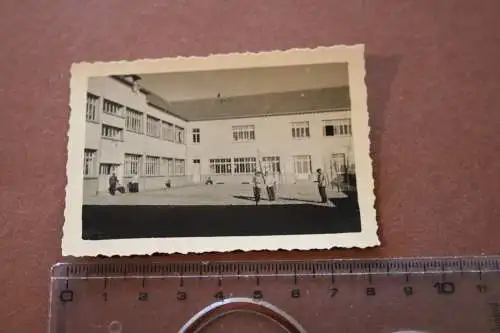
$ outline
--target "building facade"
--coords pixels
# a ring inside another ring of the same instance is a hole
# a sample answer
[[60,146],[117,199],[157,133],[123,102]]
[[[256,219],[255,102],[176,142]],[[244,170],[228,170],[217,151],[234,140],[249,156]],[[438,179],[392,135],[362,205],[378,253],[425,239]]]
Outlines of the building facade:
[[346,108],[321,109],[316,112],[304,112],[276,115],[271,114],[212,120],[186,120],[168,110],[168,103],[152,93],[141,89],[135,89],[129,82],[110,77],[102,77],[89,79],[86,114],[86,134],[84,158],[84,195],[93,195],[107,191],[109,177],[114,172],[124,186],[133,179],[137,179],[142,190],[159,189],[164,187],[168,179],[174,187],[202,183],[209,177],[216,183],[245,183],[250,181],[253,173],[258,170],[276,173],[282,183],[293,183],[312,180],[318,167],[324,170],[330,180],[353,170],[354,164],[350,110]]
[[353,158],[350,116],[350,111],[327,112],[291,115],[192,122],[189,123],[190,136],[188,143],[188,149],[189,173],[195,183],[210,176],[216,182],[226,183],[235,182],[248,182],[253,172],[257,170],[267,171],[279,175],[281,183],[293,183],[305,180],[312,181],[318,168],[325,170],[328,177],[333,180],[353,166]]
[[189,178],[186,173],[186,166],[187,146],[185,141],[186,121],[172,115],[148,102],[147,94],[141,91],[134,91],[130,86],[111,77],[90,78],[88,86],[86,113],[86,130],[84,160],[84,195],[94,195],[99,192],[107,191],[109,178],[115,172],[121,183],[125,185],[135,177],[138,178],[140,189],[154,189],[163,187],[167,176],[175,185],[183,185],[189,182]]

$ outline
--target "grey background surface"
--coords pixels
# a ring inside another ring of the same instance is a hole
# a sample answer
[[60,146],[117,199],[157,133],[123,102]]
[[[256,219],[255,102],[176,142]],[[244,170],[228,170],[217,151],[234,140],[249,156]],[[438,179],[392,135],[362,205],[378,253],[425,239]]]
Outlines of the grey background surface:
[[155,258],[159,260],[182,259],[216,259],[373,257],[496,254],[500,252],[500,200],[497,192],[500,187],[500,111],[500,39],[499,0],[439,0],[311,0],[167,1],[56,1],[0,1],[0,116],[0,286],[1,332],[43,332],[47,328],[49,267],[60,259],[66,177],[65,173],[68,120],[69,70],[72,62],[125,60],[247,51],[256,51],[362,43],[366,43],[368,98],[380,231],[383,247],[366,250],[339,250],[316,252],[212,254],[203,256]]

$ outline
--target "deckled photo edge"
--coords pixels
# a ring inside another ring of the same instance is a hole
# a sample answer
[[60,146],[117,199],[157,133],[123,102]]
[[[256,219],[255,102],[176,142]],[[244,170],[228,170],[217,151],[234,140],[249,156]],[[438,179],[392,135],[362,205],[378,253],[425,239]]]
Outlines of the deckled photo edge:
[[[67,179],[62,246],[62,254],[66,256],[127,255],[146,255],[154,253],[190,253],[265,250],[310,250],[340,248],[365,248],[381,245],[377,234],[378,224],[376,220],[374,183],[370,153],[369,128],[367,104],[367,91],[365,81],[365,62],[364,45],[339,45],[309,49],[296,49],[273,51],[217,54],[206,57],[181,57],[127,61],[84,63],[73,64],[71,68],[70,91],[70,109],[68,139]],[[88,241],[82,239],[82,223],[81,219],[83,198],[82,156],[80,152],[84,149],[85,131],[84,104],[88,77],[116,74],[141,73],[157,73],[159,67],[164,72],[177,72],[193,70],[205,70],[279,66],[283,65],[320,64],[329,61],[347,62],[349,67],[349,82],[352,107],[360,111],[352,114],[353,134],[356,167],[356,172],[362,231],[358,233],[307,235],[226,237],[207,238],[197,237],[168,239],[156,238]]]

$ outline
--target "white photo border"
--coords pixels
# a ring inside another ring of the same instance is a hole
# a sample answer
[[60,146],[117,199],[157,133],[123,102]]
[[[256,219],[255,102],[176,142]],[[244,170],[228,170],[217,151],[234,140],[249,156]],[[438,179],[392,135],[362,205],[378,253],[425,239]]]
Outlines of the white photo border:
[[[67,178],[62,245],[62,256],[78,256],[146,255],[157,253],[190,253],[265,250],[311,250],[341,248],[363,248],[379,246],[378,225],[376,218],[374,184],[369,136],[370,132],[365,79],[365,48],[363,44],[355,45],[340,45],[310,49],[296,49],[251,53],[216,54],[205,57],[181,57],[127,61],[83,63],[73,64],[71,68],[70,91],[70,107],[68,141]],[[351,115],[359,210],[360,208],[361,232],[330,234],[320,234],[255,236],[160,238],[147,238],[104,240],[82,240],[83,175],[83,154],[85,143],[85,110],[87,86],[89,77],[138,73],[145,74],[163,72],[176,72],[303,65],[311,65],[334,62],[348,63],[349,86],[351,105]]]

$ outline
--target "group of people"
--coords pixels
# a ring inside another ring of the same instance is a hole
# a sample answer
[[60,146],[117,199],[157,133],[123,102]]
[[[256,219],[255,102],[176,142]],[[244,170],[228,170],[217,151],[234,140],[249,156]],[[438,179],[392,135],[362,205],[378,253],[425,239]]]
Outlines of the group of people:
[[252,180],[254,196],[255,202],[257,206],[260,201],[262,188],[265,186],[269,201],[275,201],[276,197],[277,183],[275,175],[268,172],[267,171],[263,173],[260,171],[256,171],[254,175]]
[[[274,173],[256,171],[252,179],[254,198],[257,206],[261,199],[262,188],[265,187],[269,201],[276,201],[277,184],[277,180]],[[317,182],[319,194],[321,199],[321,203],[328,203],[328,198],[326,192],[326,188],[328,184],[326,177],[320,168],[316,170],[317,175],[316,182]],[[109,179],[109,188],[108,190],[111,195],[115,195],[116,192],[124,193],[125,189],[119,182],[118,178],[114,172]],[[209,177],[205,183],[207,185],[213,185],[213,180]],[[170,180],[165,185],[170,188]],[[133,183],[138,181],[134,180]]]
[[[267,192],[269,202],[270,201],[276,201],[276,184],[277,184],[275,176],[267,171],[263,173],[261,171],[257,171],[254,175],[252,180],[255,203],[257,206],[260,201],[261,197],[262,188],[265,187]],[[325,174],[322,171],[322,169],[317,169],[316,172],[317,175],[316,180],[319,194],[321,199],[321,203],[326,204],[328,203],[328,197],[326,192],[326,188],[328,184]]]
[[114,196],[115,195],[117,191],[123,194],[124,192],[125,194],[125,190],[124,186],[121,185],[115,173],[114,173],[110,176],[109,181],[109,186],[108,190],[110,194]]

